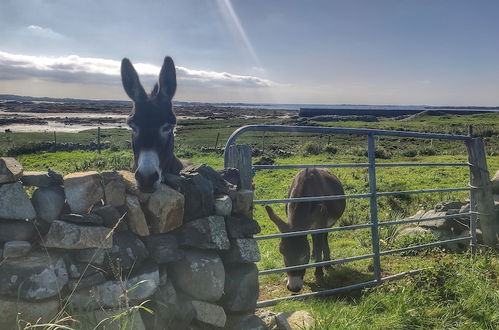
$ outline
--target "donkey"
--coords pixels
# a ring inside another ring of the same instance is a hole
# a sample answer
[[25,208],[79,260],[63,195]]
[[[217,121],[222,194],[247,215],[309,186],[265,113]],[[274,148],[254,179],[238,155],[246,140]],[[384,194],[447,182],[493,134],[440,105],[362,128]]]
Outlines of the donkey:
[[[291,232],[331,227],[342,215],[347,204],[344,199],[313,202],[294,202],[286,205],[286,213],[288,217],[288,222],[283,221],[273,210],[269,205],[265,207],[269,217],[276,225],[281,232]],[[288,198],[311,197],[317,196],[344,195],[344,191],[340,180],[327,169],[317,169],[303,169],[296,175],[288,192]],[[280,252],[283,256],[286,267],[307,264],[310,258],[310,249],[308,240],[306,235],[302,236],[286,237],[281,239],[279,247]],[[312,258],[317,262],[330,260],[330,251],[328,243],[328,233],[312,234],[313,247]],[[287,272],[287,289],[296,293],[302,289],[304,282],[305,269]],[[315,267],[315,279],[323,277],[323,267]]]
[[155,85],[150,95],[147,95],[139,80],[137,73],[129,59],[124,58],[121,63],[121,76],[124,89],[133,102],[132,112],[126,122],[133,129],[132,142],[134,157],[134,164],[133,169],[139,189],[143,192],[151,193],[155,191],[162,179],[163,175],[167,173],[178,174],[185,164],[174,155],[174,130],[176,123],[176,118],[172,108],[172,99],[175,93],[177,85],[175,67],[172,58],[167,56],[164,60],[159,77],[159,81]]

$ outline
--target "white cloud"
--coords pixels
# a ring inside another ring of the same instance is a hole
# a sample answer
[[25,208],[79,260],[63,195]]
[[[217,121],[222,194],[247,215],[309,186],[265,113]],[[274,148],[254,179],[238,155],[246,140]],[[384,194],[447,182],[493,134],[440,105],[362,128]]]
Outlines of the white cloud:
[[25,29],[27,29],[29,33],[35,36],[44,38],[57,39],[62,39],[63,35],[59,33],[52,30],[51,28],[38,26],[36,25],[30,25]]
[[[33,78],[37,78],[63,82],[106,83],[121,83],[119,78],[120,72],[120,61],[98,58],[81,57],[74,55],[55,57],[14,54],[0,51],[0,79],[7,80]],[[236,87],[271,87],[280,85],[272,81],[254,76],[240,75],[224,72],[195,70],[177,66],[177,76],[179,80],[200,86],[209,86],[220,85]],[[157,79],[160,70],[159,66],[143,63],[135,63],[134,65],[139,74],[146,81]]]

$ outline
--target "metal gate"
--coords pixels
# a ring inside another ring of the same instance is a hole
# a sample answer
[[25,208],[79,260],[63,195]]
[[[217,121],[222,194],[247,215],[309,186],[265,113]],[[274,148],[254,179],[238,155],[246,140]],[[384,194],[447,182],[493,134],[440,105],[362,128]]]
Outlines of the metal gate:
[[[411,250],[417,250],[445,244],[469,240],[472,253],[476,252],[477,245],[476,234],[476,218],[479,213],[485,243],[494,246],[497,242],[497,225],[492,214],[493,202],[488,177],[483,140],[472,136],[471,127],[468,135],[453,135],[398,131],[300,126],[249,125],[237,129],[229,138],[225,147],[224,160],[225,167],[235,167],[239,169],[243,188],[251,188],[254,171],[270,169],[331,168],[360,167],[368,168],[369,193],[334,196],[326,196],[264,200],[254,200],[254,204],[262,205],[276,203],[304,202],[340,199],[369,198],[370,202],[370,223],[338,227],[256,236],[255,240],[264,240],[303,235],[370,228],[372,240],[372,253],[346,258],[276,269],[260,270],[258,275],[263,275],[337,264],[372,258],[374,267],[374,280],[337,288],[262,301],[258,302],[259,307],[269,306],[285,300],[333,294],[344,291],[372,286],[408,275],[417,273],[422,270],[415,270],[385,277],[381,273],[380,257]],[[239,136],[248,131],[277,132],[292,132],[330,134],[354,134],[367,136],[368,163],[323,164],[281,165],[251,165],[251,149],[246,145],[237,145],[236,141]],[[468,150],[468,162],[462,163],[376,163],[375,154],[375,136],[384,136],[452,140],[465,142]],[[377,197],[383,196],[440,192],[455,192],[458,191],[470,191],[470,212],[420,219],[403,219],[379,222]],[[376,167],[396,167],[398,166],[468,166],[470,170],[470,183],[468,187],[400,191],[378,192],[376,184]],[[392,250],[380,251],[379,232],[379,227],[453,218],[470,217],[470,236],[457,238]]]

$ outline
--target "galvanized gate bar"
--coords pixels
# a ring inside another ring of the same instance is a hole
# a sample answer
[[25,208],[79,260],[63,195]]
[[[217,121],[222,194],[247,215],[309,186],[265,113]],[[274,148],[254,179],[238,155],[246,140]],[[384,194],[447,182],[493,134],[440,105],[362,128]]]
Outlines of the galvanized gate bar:
[[[308,168],[331,168],[368,167],[370,163],[345,163],[343,164],[293,164],[289,165],[285,164],[281,165],[253,165],[253,170],[276,169],[285,169]],[[463,166],[470,166],[470,163],[377,163],[376,167],[407,167],[430,166],[448,166],[452,167]]]
[[372,224],[361,224],[357,225],[354,225],[339,227],[324,228],[311,230],[280,233],[276,234],[266,235],[254,236],[255,240],[262,240],[288,237],[301,236],[310,234],[310,235],[322,233],[326,233],[339,231],[352,230],[363,229],[372,227]]
[[418,250],[426,248],[431,247],[453,243],[471,239],[473,237],[469,236],[464,237],[434,242],[420,245],[416,246],[412,246],[393,250],[384,251],[380,252],[380,256],[384,256],[411,250]]
[[411,223],[427,222],[428,221],[439,220],[456,218],[463,217],[468,217],[472,215],[472,213],[468,212],[466,213],[461,213],[449,215],[433,217],[424,218],[420,219],[406,219],[391,221],[385,221],[379,222],[378,226],[384,226],[395,225]]

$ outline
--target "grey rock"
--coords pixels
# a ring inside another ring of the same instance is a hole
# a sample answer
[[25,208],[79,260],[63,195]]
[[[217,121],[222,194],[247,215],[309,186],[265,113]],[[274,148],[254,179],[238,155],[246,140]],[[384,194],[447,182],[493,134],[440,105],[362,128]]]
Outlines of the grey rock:
[[38,218],[48,222],[58,219],[62,212],[64,208],[65,202],[65,196],[64,189],[58,186],[50,186],[36,189],[33,194],[31,200],[35,209]]
[[231,184],[236,187],[240,185],[240,177],[238,169],[234,168],[225,168],[217,171],[225,181]]
[[152,193],[147,203],[146,211],[148,216],[147,218],[152,226],[154,233],[166,233],[182,225],[184,216],[184,196],[180,193],[165,184],[160,184],[154,193]]
[[224,327],[226,322],[226,316],[225,312],[223,308],[217,305],[202,301],[194,300],[191,302],[195,312],[195,318],[199,321],[217,327]]
[[251,218],[243,216],[238,216],[232,215],[227,218],[226,225],[229,237],[234,238],[250,238],[254,236],[252,235],[258,234],[261,230],[259,224]]
[[215,201],[215,214],[221,216],[228,216],[231,214],[232,210],[232,201],[228,195],[223,195],[221,196],[216,198]]
[[29,242],[25,241],[9,241],[4,244],[3,251],[3,257],[4,259],[9,258],[17,258],[22,257],[26,255],[30,252],[31,248],[31,244]]
[[276,316],[277,326],[277,330],[295,330],[308,329],[315,328],[316,324],[315,320],[309,312],[305,311],[296,311],[294,312],[286,312],[280,313]]
[[17,219],[21,220],[28,219],[33,219],[37,216],[34,208],[32,204],[21,183],[22,182],[15,182],[13,183],[8,183],[0,185],[0,196],[2,196],[0,199],[0,219]]
[[226,278],[225,283],[224,294],[221,300],[221,304],[227,311],[232,313],[237,312],[253,312],[256,308],[256,304],[259,294],[258,270],[255,264],[225,264]]
[[139,201],[138,197],[133,195],[126,195],[126,202],[127,212],[125,216],[129,229],[134,233],[140,236],[148,236],[150,233],[148,225],[144,214]]
[[179,250],[177,240],[175,236],[171,234],[157,234],[146,237],[143,239],[148,250],[150,256],[156,263],[161,264],[170,262],[178,260],[182,258],[183,254],[181,250]]
[[20,179],[25,186],[47,187],[54,184],[53,180],[52,179],[48,174],[48,172],[38,171],[26,171]]
[[103,223],[103,219],[99,216],[95,214],[91,213],[87,214],[82,214],[84,215],[76,214],[66,214],[61,216],[60,219],[61,220],[75,224],[82,225],[87,225],[102,226],[104,222]]
[[69,174],[64,177],[64,185],[67,202],[73,213],[87,213],[95,203],[100,202],[104,197],[104,192],[101,181],[100,175],[94,171],[89,171],[87,172],[81,172]]
[[220,257],[213,251],[189,250],[184,250],[185,258],[170,264],[168,269],[171,280],[175,287],[179,288],[196,299],[211,302],[219,300],[223,293],[224,288],[225,276],[224,266]]
[[14,158],[8,157],[0,157],[0,184],[5,183],[14,182],[20,179],[23,173],[23,168],[21,164],[17,162]]
[[[463,218],[453,218],[434,220],[419,222],[418,225],[422,227],[429,228],[433,230],[439,230],[450,231],[454,232],[458,234],[467,228],[469,224],[469,217]],[[448,215],[447,211],[441,211],[430,210],[425,213],[420,219],[429,218],[443,216]]]
[[106,248],[111,248],[112,244],[112,240],[111,229],[104,227],[91,227],[81,226],[62,221],[56,220],[51,223],[49,231],[46,235],[43,243],[45,247],[68,249]]
[[256,240],[251,238],[237,238],[230,241],[230,249],[226,251],[222,251],[221,255],[225,263],[252,263],[260,261],[260,255],[258,246]]
[[59,303],[58,299],[52,299],[34,302],[23,301],[15,298],[10,299],[5,297],[0,297],[0,329],[18,329],[17,321],[22,320],[27,323],[38,324],[48,323],[56,316],[59,310]]
[[432,232],[430,229],[422,227],[417,226],[415,227],[407,227],[400,230],[400,231],[397,235],[397,237],[408,236],[416,235],[421,234],[432,234]]
[[[73,262],[71,261],[66,264],[67,272],[68,270],[68,275],[70,280],[73,280],[93,275],[94,274],[101,271],[101,267],[97,265],[91,263]],[[85,251],[83,250],[74,250],[77,251]]]
[[76,249],[71,251],[71,253],[76,262],[84,264],[89,264],[99,266],[103,266],[106,260],[106,256],[110,253],[110,248],[89,248],[87,249]]
[[146,203],[150,196],[150,194],[141,192],[138,187],[136,181],[134,173],[127,171],[118,171],[118,173],[123,179],[125,183],[127,193],[138,197],[140,203]]
[[246,216],[251,218],[252,213],[254,194],[253,190],[246,189],[232,192],[230,196],[233,202],[232,213]]
[[231,330],[265,330],[269,329],[264,321],[254,314],[232,315],[228,314],[227,321],[224,329]]
[[184,195],[185,200],[184,213],[184,222],[212,215],[214,214],[214,199],[213,184],[199,173],[193,173],[183,177],[182,183],[179,191]]
[[121,206],[125,204],[126,185],[123,178],[120,174],[115,171],[107,171],[100,174],[102,178],[104,187],[104,192],[106,204],[111,205],[117,207]]
[[68,288],[71,290],[79,290],[97,285],[104,283],[106,280],[105,275],[100,272],[96,272],[88,274],[88,276],[83,276],[76,279],[70,279],[68,282]]
[[76,291],[70,299],[70,302],[73,308],[79,309],[117,308],[128,303],[132,305],[139,304],[152,296],[156,291],[159,285],[159,273],[157,268],[153,264],[138,270],[137,273],[127,278],[123,278],[118,281],[107,281],[101,284],[93,286],[88,290]]
[[138,330],[147,330],[142,319],[141,314],[137,309],[122,308],[120,309],[101,309],[90,311],[75,313],[72,317],[77,320],[83,325],[89,329],[121,330],[123,329]]
[[276,330],[277,326],[277,322],[276,318],[278,314],[274,312],[269,310],[262,309],[258,309],[255,311],[255,315],[263,321],[266,325],[268,329]]
[[0,267],[0,295],[4,295],[29,301],[45,299],[56,296],[66,284],[68,280],[68,276],[64,260],[56,256],[49,256],[45,253],[39,252],[33,252],[24,258],[8,259],[2,262],[2,267]]
[[97,215],[101,217],[103,221],[103,225],[106,227],[110,228],[114,228],[120,220],[122,216],[122,215],[117,208],[112,205],[104,205],[104,206],[94,209],[92,213]]
[[225,227],[225,221],[223,217],[219,216],[211,216],[191,221],[185,224],[179,229],[178,236],[178,241],[181,246],[193,247],[205,249],[211,249],[224,250],[228,249],[230,245]]
[[198,164],[196,165],[190,165],[185,167],[180,173],[183,176],[189,176],[198,173],[202,175],[206,179],[211,182],[214,190],[214,194],[227,194],[228,190],[227,183],[217,171],[205,164]]
[[177,297],[176,291],[172,283],[164,276],[160,275],[160,285],[151,299],[151,303],[145,306],[153,310],[153,314],[147,313],[143,313],[142,315],[148,329],[170,329],[174,329],[170,326],[173,321],[180,307]]
[[437,204],[434,209],[439,212],[446,211],[452,209],[460,209],[465,203],[458,201],[444,201]]
[[107,270],[112,274],[114,274],[118,271],[126,271],[140,265],[149,255],[148,251],[143,242],[139,239],[137,235],[127,231],[122,232],[116,232],[113,236],[113,242],[111,250],[107,253],[105,266],[111,268]]
[[36,235],[36,228],[32,221],[20,220],[4,220],[0,219],[0,242],[3,242],[13,240],[20,240],[25,241],[29,240]]

